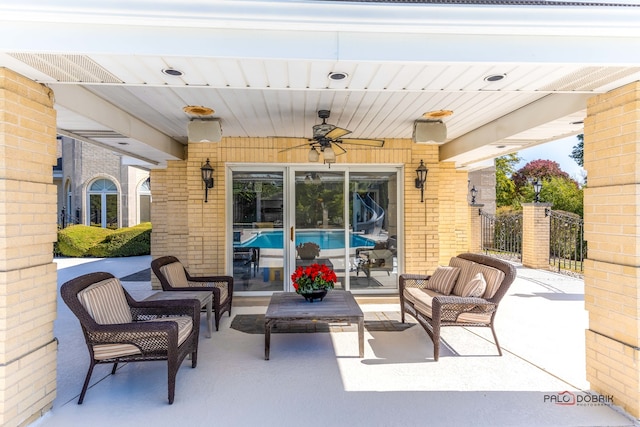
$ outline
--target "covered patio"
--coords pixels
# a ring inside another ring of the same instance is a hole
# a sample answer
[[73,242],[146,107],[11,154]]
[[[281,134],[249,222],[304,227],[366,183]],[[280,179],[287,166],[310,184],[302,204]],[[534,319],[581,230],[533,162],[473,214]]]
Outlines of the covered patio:
[[[550,316],[546,306],[527,312],[524,307],[507,308],[498,315],[509,357],[451,357],[429,365],[429,374],[404,369],[422,368],[422,363],[362,363],[351,357],[349,332],[275,337],[271,362],[250,359],[261,337],[226,329],[203,348],[203,365],[196,371],[179,373],[178,404],[187,404],[186,384],[200,384],[191,395],[207,399],[189,412],[200,419],[226,413],[244,417],[300,415],[314,412],[295,403],[306,376],[316,377],[299,359],[316,360],[329,374],[317,379],[346,409],[320,412],[325,422],[359,412],[363,400],[385,400],[368,409],[387,423],[428,401],[443,403],[444,396],[499,396],[501,414],[552,414],[568,408],[540,406],[511,397],[587,386],[608,397],[637,419],[640,415],[640,358],[638,210],[640,185],[640,64],[635,54],[640,44],[640,5],[635,1],[440,0],[405,1],[210,1],[48,2],[28,0],[0,4],[0,212],[0,331],[1,423],[11,426],[28,425],[54,407],[56,411],[87,411],[88,406],[52,405],[65,395],[67,374],[55,366],[74,370],[53,327],[66,319],[56,303],[58,275],[52,253],[59,203],[89,219],[89,200],[63,201],[51,173],[57,159],[56,134],[108,148],[116,156],[146,165],[151,176],[152,257],[175,254],[194,274],[228,273],[233,270],[234,202],[234,173],[277,173],[281,179],[262,183],[282,190],[282,203],[264,210],[283,231],[283,272],[277,276],[284,291],[291,285],[286,279],[295,264],[294,235],[296,209],[290,188],[308,172],[339,176],[342,192],[335,200],[348,200],[356,173],[364,180],[372,169],[389,175],[376,194],[388,203],[388,235],[398,236],[394,270],[378,273],[431,272],[458,253],[473,250],[470,224],[478,211],[469,205],[470,172],[492,165],[494,157],[583,132],[584,162],[589,184],[585,191],[585,237],[590,248],[585,264],[584,301],[573,301],[584,316],[577,329],[558,342],[581,352],[554,375],[543,377],[555,381],[579,368],[579,379],[531,388],[545,367],[521,348],[555,362],[556,356],[541,344],[562,330],[565,311]],[[95,422],[138,413],[130,398],[120,409],[120,395],[133,396],[130,384],[141,384],[150,405],[158,405],[157,421],[168,410],[153,397],[155,374],[145,384],[109,377],[88,393],[87,404],[94,405],[93,395],[108,382],[111,405],[95,406]],[[406,361],[429,353],[427,339],[393,343],[420,332],[414,327],[402,332],[373,332],[364,360]],[[509,300],[532,304],[565,295],[541,281],[542,290],[524,290]],[[324,215],[312,225],[339,224],[346,233],[351,225],[346,201],[337,215]],[[486,337],[471,335],[458,344],[452,331],[453,348],[481,355]],[[384,142],[383,146],[350,145],[339,151],[343,136]],[[472,407],[493,419],[485,397]],[[424,185],[414,185],[420,165],[429,169]],[[468,409],[461,404],[442,417],[457,417]],[[290,345],[294,359],[278,354],[284,343]],[[265,305],[248,305],[237,309],[258,313]],[[265,364],[279,377],[261,377]],[[320,125],[321,111],[330,111],[329,121]],[[92,180],[103,178],[88,162]],[[221,375],[199,375],[208,366]],[[227,346],[212,345],[225,334]],[[429,411],[410,417],[423,422]],[[205,164],[213,176],[201,178]],[[317,348],[318,355],[306,354],[306,347]],[[391,305],[373,311],[394,312]],[[532,323],[525,336],[521,326]]]
[[[163,362],[124,365],[111,377],[109,366],[98,366],[83,405],[76,404],[88,362],[88,358],[78,323],[64,304],[60,303],[54,332],[59,341],[58,392],[51,411],[32,425],[45,427],[89,424],[94,426],[129,425],[208,425],[323,426],[332,425],[369,426],[414,425],[537,426],[581,425],[633,426],[637,423],[612,402],[585,402],[589,386],[585,379],[583,334],[587,324],[582,280],[518,265],[518,276],[501,305],[496,327],[505,355],[498,357],[489,331],[453,328],[443,333],[447,343],[439,362],[433,362],[431,342],[419,324],[400,332],[365,330],[365,359],[357,358],[356,329],[345,326],[342,332],[273,334],[271,360],[263,360],[264,335],[244,333],[229,327],[235,315],[265,313],[265,299],[241,299],[234,308],[232,317],[224,317],[219,331],[207,340],[201,327],[198,367],[193,369],[185,362],[178,373],[175,403],[171,406],[166,404],[166,374]],[[99,270],[126,277],[147,267],[151,257],[93,260],[57,259],[59,283],[84,273]],[[397,297],[357,298],[366,316],[382,312],[400,317]],[[149,281],[123,281],[124,286],[140,299],[152,292]],[[558,396],[567,390],[577,397],[577,404],[561,405]]]

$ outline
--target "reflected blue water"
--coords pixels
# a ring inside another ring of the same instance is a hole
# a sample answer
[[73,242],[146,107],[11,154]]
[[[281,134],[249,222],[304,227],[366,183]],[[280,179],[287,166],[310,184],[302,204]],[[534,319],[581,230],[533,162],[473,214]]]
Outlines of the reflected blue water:
[[[345,247],[344,236],[344,231],[327,231],[308,231],[296,232],[296,245],[306,242],[314,242],[318,244],[321,249],[341,249]],[[235,244],[234,247],[256,247],[274,249],[280,249],[284,246],[282,229],[274,231],[261,231],[254,237],[240,244]],[[362,235],[350,233],[350,247],[374,246],[375,242],[362,236]]]

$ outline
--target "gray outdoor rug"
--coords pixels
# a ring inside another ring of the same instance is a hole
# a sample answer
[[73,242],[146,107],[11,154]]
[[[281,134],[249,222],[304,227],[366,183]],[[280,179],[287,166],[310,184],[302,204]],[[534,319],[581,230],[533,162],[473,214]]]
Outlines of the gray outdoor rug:
[[[400,318],[400,313],[396,312],[368,312],[364,314],[364,323],[365,329],[371,332],[377,331],[398,332],[403,331],[415,325],[410,317],[406,319],[407,323],[401,323]],[[272,333],[296,333],[319,332],[334,332],[357,331],[357,325],[345,323],[333,323],[329,324],[321,322],[310,322],[306,323],[286,324],[279,323],[272,329]],[[251,334],[264,334],[264,314],[253,314],[249,315],[235,315],[231,324],[231,328],[243,332]]]

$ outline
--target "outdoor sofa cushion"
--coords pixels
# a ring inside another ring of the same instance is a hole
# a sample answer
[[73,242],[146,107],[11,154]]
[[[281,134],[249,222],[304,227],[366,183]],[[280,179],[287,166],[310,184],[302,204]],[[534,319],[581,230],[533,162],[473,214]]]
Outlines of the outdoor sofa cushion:
[[465,297],[481,297],[485,292],[487,284],[485,279],[482,273],[478,272],[474,277],[474,278],[461,288],[461,294],[458,296]]
[[[423,315],[432,318],[432,304],[434,296],[443,295],[430,289],[412,288],[406,288],[403,294],[406,299],[414,304],[416,309]],[[492,313],[477,313],[463,312],[457,317],[457,322],[474,323],[488,323],[491,321]]]

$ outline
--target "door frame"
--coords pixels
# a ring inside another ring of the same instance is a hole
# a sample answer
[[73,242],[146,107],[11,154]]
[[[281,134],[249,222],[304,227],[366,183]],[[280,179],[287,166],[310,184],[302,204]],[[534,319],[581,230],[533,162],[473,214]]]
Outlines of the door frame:
[[[295,269],[295,260],[296,256],[295,243],[292,239],[291,231],[294,226],[295,211],[294,196],[292,190],[295,186],[295,172],[321,172],[329,170],[344,173],[344,219],[345,223],[344,232],[345,242],[349,242],[349,227],[351,219],[349,215],[349,188],[351,173],[364,172],[370,172],[372,168],[381,172],[396,172],[397,182],[398,205],[396,214],[398,234],[397,261],[397,275],[401,274],[404,269],[404,232],[403,216],[404,196],[404,164],[335,164],[327,165],[323,164],[297,163],[276,164],[254,163],[227,163],[225,167],[226,185],[226,194],[225,203],[227,231],[225,247],[226,267],[228,274],[233,274],[233,221],[233,171],[252,172],[283,172],[283,240],[288,243],[283,245],[283,291],[293,291],[292,285],[288,279]],[[356,290],[352,293],[365,294],[387,294],[391,292],[397,292],[397,285],[395,289],[384,288],[379,290],[374,289]],[[270,295],[275,291],[242,291],[243,296],[261,296]],[[344,252],[345,268],[349,265],[349,251],[346,243]],[[349,272],[345,270],[344,288],[349,290]]]

